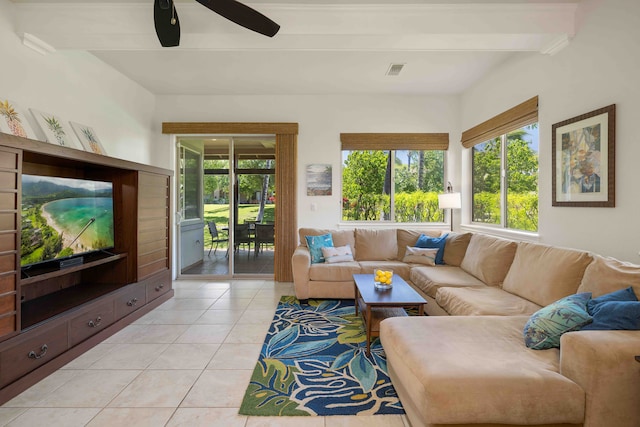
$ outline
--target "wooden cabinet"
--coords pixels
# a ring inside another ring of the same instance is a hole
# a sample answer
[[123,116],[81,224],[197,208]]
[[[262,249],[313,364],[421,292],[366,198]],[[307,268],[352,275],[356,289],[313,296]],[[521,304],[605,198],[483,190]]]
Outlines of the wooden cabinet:
[[146,290],[146,297],[147,301],[151,301],[159,297],[172,290],[171,283],[172,285],[170,273],[166,272],[161,272],[147,279],[143,282],[145,286]]
[[114,306],[113,300],[107,298],[106,301],[94,306],[83,310],[80,314],[76,316],[69,321],[69,342],[70,346],[74,346],[78,344],[113,323],[115,319]]
[[[172,171],[0,133],[0,405],[53,371],[173,296],[171,284],[170,190]],[[112,250],[85,254],[79,264],[64,268],[57,263],[34,264],[24,273],[20,267],[20,249],[22,224],[21,195],[22,174],[105,181],[112,182],[114,215],[114,246]]]
[[19,204],[20,174],[22,160],[21,151],[15,149],[0,147],[0,337],[11,337],[20,329],[19,316],[18,286],[19,246]]
[[58,324],[46,325],[36,330],[29,331],[18,337],[7,348],[0,351],[0,386],[4,386],[43,365],[49,362],[54,358],[68,349],[68,337],[67,324]]
[[115,298],[115,319],[118,320],[133,312],[146,304],[146,291],[143,283],[138,283],[131,286]]

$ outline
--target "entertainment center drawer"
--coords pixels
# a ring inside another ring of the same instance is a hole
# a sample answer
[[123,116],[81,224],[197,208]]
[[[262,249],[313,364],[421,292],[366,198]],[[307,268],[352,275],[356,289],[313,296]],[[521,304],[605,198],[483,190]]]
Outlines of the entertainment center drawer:
[[127,290],[115,298],[115,313],[116,319],[119,319],[138,309],[146,304],[146,292],[144,284],[137,284],[129,286]]
[[114,322],[114,311],[113,300],[109,300],[99,305],[89,309],[83,310],[82,314],[75,316],[69,323],[69,336],[70,346],[72,347],[83,341]]
[[31,332],[27,332],[20,336],[14,339],[15,345],[8,346],[0,352],[0,386],[3,386],[19,378],[29,372],[52,360],[57,356],[67,350],[68,336],[67,330],[68,326],[67,322],[63,322],[51,327],[39,328]]
[[168,271],[160,274],[157,274],[143,281],[145,285],[146,289],[147,303],[158,297],[171,290],[171,281],[170,272]]

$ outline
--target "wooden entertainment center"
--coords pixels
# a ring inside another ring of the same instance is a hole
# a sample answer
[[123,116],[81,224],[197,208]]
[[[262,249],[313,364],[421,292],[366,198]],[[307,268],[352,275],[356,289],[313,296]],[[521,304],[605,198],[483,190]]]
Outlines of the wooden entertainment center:
[[[172,171],[0,133],[0,405],[10,399],[173,296],[171,283],[170,194]],[[96,252],[84,256],[82,263],[61,269],[47,264],[33,266],[27,273],[20,270],[21,232],[21,178],[23,174],[110,181],[113,186],[114,228],[114,248],[106,252]]]

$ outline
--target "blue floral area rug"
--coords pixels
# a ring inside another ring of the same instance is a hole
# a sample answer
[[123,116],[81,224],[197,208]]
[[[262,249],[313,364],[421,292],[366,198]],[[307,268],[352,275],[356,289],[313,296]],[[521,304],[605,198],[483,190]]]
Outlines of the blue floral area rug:
[[309,304],[302,304],[294,297],[286,296],[281,298],[244,397],[239,413],[245,415],[272,416],[304,416],[404,414],[402,406],[387,374],[386,360],[378,338],[371,344],[371,356],[366,356],[366,336],[360,316],[356,316],[353,301],[345,300],[309,300]]

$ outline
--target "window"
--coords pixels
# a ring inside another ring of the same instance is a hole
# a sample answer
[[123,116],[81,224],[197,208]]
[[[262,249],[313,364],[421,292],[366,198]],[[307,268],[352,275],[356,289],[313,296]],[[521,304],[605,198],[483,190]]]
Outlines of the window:
[[[534,232],[538,230],[538,146],[537,101],[536,97],[470,130],[463,133],[463,145],[472,149],[472,221],[476,223],[492,224],[510,229]],[[475,131],[478,135],[473,138],[469,138]],[[483,127],[486,132],[478,132]],[[484,136],[489,138],[477,141]],[[505,116],[513,120],[504,120]]]
[[179,178],[180,190],[178,203],[182,220],[202,219],[202,183],[200,182],[202,159],[201,154],[182,145],[180,148],[180,173]]
[[444,184],[444,153],[448,145],[448,134],[342,134],[342,220],[347,221],[386,221],[402,223],[411,222],[443,222],[443,212],[438,207],[438,194],[443,192]]

